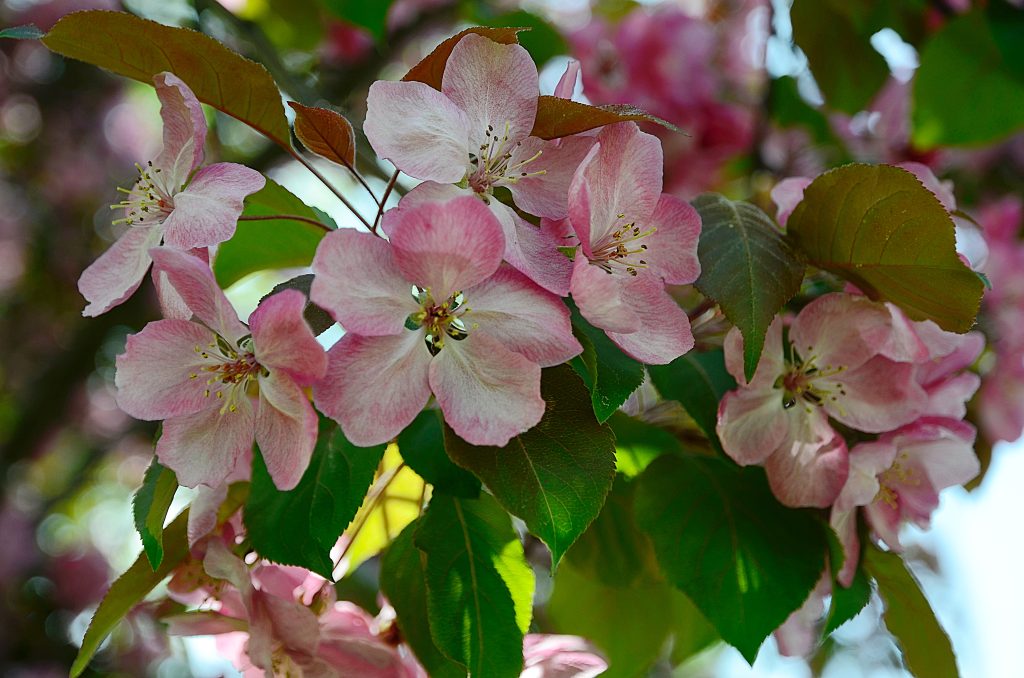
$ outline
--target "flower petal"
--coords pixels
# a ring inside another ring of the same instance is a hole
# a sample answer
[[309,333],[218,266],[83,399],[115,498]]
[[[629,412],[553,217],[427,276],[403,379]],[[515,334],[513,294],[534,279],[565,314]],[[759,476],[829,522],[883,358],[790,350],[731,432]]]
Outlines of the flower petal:
[[735,390],[726,394],[719,404],[716,431],[726,453],[740,465],[762,464],[773,452],[783,447],[789,438],[790,419],[782,408],[782,394],[774,389],[758,389],[749,387]]
[[648,227],[657,229],[654,233],[639,242],[649,247],[642,255],[650,267],[650,271],[658,275],[668,284],[688,284],[697,280],[701,271],[697,253],[697,246],[702,224],[699,214],[689,203],[668,194],[663,194],[659,200],[653,214],[648,221]]
[[428,380],[429,353],[424,343],[422,331],[408,331],[400,335],[377,337],[366,337],[348,333],[328,351],[328,368],[324,378],[314,386],[315,403],[322,412],[339,422],[346,437],[355,445],[365,447],[388,442],[404,429],[426,405],[430,395]]
[[591,246],[600,243],[617,227],[634,222],[645,230],[661,196],[663,159],[660,141],[654,136],[641,132],[634,122],[625,122],[604,127],[597,138],[598,143],[579,167],[571,185],[569,195],[569,215],[583,246],[584,253],[591,256]]
[[[766,333],[764,344],[757,368],[750,386],[766,389],[771,387],[786,370],[786,364],[783,350],[782,333],[783,321],[776,315]],[[747,385],[744,369],[743,338],[739,329],[734,327],[728,333],[724,342],[725,364],[727,370],[741,386]]]
[[855,369],[838,374],[832,378],[819,380],[833,395],[824,399],[823,406],[831,416],[842,423],[864,432],[877,433],[893,430],[912,421],[922,414],[927,403],[927,395],[914,379],[914,366],[907,363],[897,363],[881,356],[877,356]]
[[406,280],[424,288],[429,288],[435,301],[441,303],[454,293],[482,282],[496,270],[501,261],[504,245],[500,223],[483,202],[471,196],[462,196],[443,202],[425,202],[412,209],[393,210],[388,213],[391,222],[388,227],[395,261]]
[[203,484],[213,487],[221,485],[235,467],[237,459],[251,449],[254,438],[254,417],[252,405],[248,398],[243,397],[236,403],[237,409],[233,412],[221,407],[221,401],[211,401],[210,406],[194,414],[170,418],[164,422],[162,434],[156,446],[156,454],[161,463],[174,471],[182,485],[192,487]]
[[492,155],[497,155],[528,135],[534,123],[539,95],[539,77],[535,63],[526,50],[518,44],[501,44],[471,33],[461,39],[452,50],[443,74],[441,91],[456,105],[465,112],[469,125],[470,149],[489,142],[501,144],[506,139],[505,147],[491,149]]
[[291,490],[297,485],[308,465],[317,439],[318,429],[317,417],[304,391],[286,374],[282,374],[280,370],[271,370],[269,376],[259,378],[260,396],[255,422],[255,437],[270,475],[276,487],[282,491]]
[[132,295],[139,286],[152,261],[148,250],[160,244],[164,229],[158,226],[145,227],[131,227],[105,252],[83,272],[78,282],[78,289],[89,303],[82,312],[83,316],[90,317],[98,316],[123,302]]
[[184,185],[192,171],[202,163],[207,129],[206,121],[200,103],[188,86],[180,78],[169,72],[161,72],[154,77],[155,90],[161,104],[160,116],[163,122],[163,148],[153,165],[163,171],[151,176],[163,186],[169,195],[173,195]]
[[881,440],[857,444],[850,452],[850,471],[847,481],[835,503],[835,507],[840,510],[851,510],[856,507],[868,505],[877,496],[880,486],[877,478],[879,474],[891,467],[898,450],[890,441]]
[[195,413],[210,404],[203,394],[208,387],[202,367],[205,363],[195,348],[208,346],[215,338],[211,331],[199,324],[183,320],[168,319],[151,322],[139,333],[128,336],[125,351],[116,358],[115,384],[117,388],[117,403],[122,410],[137,419],[158,420]]
[[179,250],[167,247],[150,249],[150,254],[154,262],[155,270],[166,275],[168,280],[192,311],[196,318],[222,337],[235,343],[250,332],[238,319],[236,312],[218,285],[208,264],[198,258]]
[[569,293],[573,262],[559,251],[558,247],[563,244],[552,231],[536,227],[522,219],[513,209],[495,199],[490,202],[490,210],[498,218],[503,230],[505,239],[504,258],[514,267],[542,287],[558,296],[565,296]]
[[174,208],[164,223],[166,245],[180,249],[189,249],[214,245],[230,239],[235,231],[238,219],[244,208],[243,200],[247,196],[263,188],[266,181],[262,174],[243,165],[232,163],[219,163],[205,167],[197,172],[186,189],[173,197]]
[[563,363],[582,352],[582,347],[573,335],[568,310],[561,300],[542,289],[521,273],[504,264],[496,273],[482,283],[465,291],[466,303],[470,310],[462,317],[472,332],[481,331],[499,340],[510,350],[520,354],[544,368]]
[[425,84],[417,82],[390,82],[376,81],[369,89],[364,130],[371,145],[378,155],[388,160],[405,173],[419,179],[444,183],[456,183],[466,175],[469,164],[470,143],[469,138],[469,121],[464,112],[446,96]]
[[431,362],[429,374],[431,388],[448,424],[461,438],[474,445],[504,446],[513,437],[528,430],[539,422],[544,412],[545,403],[540,394],[541,367],[523,356],[508,350],[501,342],[484,332],[472,332],[464,341],[449,341]]
[[420,309],[411,294],[411,282],[405,279],[394,260],[392,248],[387,242],[370,234],[348,229],[338,229],[326,235],[318,246],[312,265],[315,274],[310,293],[312,301],[327,310],[348,331],[367,336],[393,335],[406,331],[404,325],[408,316]]
[[574,263],[570,287],[573,299],[585,319],[593,325],[607,331],[626,332],[636,331],[641,321],[636,309],[630,305],[624,282],[621,278],[589,263],[585,256],[577,254]]
[[300,386],[308,386],[324,375],[327,359],[323,349],[316,339],[303,316],[306,300],[305,296],[297,290],[284,290],[263,300],[250,316],[249,323],[253,338],[255,357],[262,366],[287,373]]
[[535,156],[537,157],[517,171],[507,180],[499,182],[499,185],[508,185],[516,205],[528,213],[541,217],[560,219],[567,216],[569,187],[575,172],[594,144],[593,137],[572,136],[546,142],[536,137],[527,137],[514,151],[508,162],[511,168]]
[[805,188],[813,181],[806,177],[791,177],[781,181],[772,188],[770,196],[777,208],[776,220],[781,226],[785,226],[790,216],[798,204],[802,201]]
[[874,302],[863,296],[843,293],[834,293],[819,297],[803,308],[793,322],[790,331],[790,341],[805,361],[814,355],[819,368],[827,365],[842,366],[847,370],[855,368],[883,350],[892,341],[893,325],[889,311],[883,304]]
[[849,471],[848,453],[845,441],[829,427],[825,418],[816,416],[805,420],[808,425],[795,436],[791,448],[778,450],[767,459],[765,467],[773,493],[783,504],[792,507],[828,507],[835,501],[847,479]]
[[630,333],[607,332],[609,338],[630,356],[646,364],[666,364],[693,349],[694,341],[687,315],[669,295],[660,281],[642,275],[623,286],[623,297],[626,304],[632,308],[639,321]]
[[833,507],[830,517],[830,524],[837,537],[843,549],[844,559],[840,571],[836,574],[836,578],[840,585],[846,588],[851,586],[856,573],[860,558],[860,541],[857,529],[857,509],[839,510],[838,501]]
[[[152,276],[163,318],[189,320],[192,316],[192,311],[170,283],[165,273],[157,272]],[[196,248],[189,251],[192,256],[197,257],[208,264],[210,260],[209,248]]]

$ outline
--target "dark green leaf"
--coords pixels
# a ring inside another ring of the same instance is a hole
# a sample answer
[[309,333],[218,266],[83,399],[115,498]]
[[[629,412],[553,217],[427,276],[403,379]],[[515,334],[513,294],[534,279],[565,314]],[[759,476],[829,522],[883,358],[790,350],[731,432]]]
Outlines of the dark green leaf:
[[[642,383],[644,378],[644,368],[641,363],[628,356],[601,330],[590,325],[581,315],[575,305],[570,300],[569,305],[572,315],[573,332],[584,346],[584,351],[573,364],[590,391],[594,412],[599,422],[605,422]],[[580,363],[585,368],[586,376],[579,368]]]
[[870,601],[871,593],[871,586],[867,577],[862,569],[858,569],[850,587],[844,587],[836,582],[833,583],[831,599],[825,630],[825,634],[829,634],[859,614]]
[[216,40],[194,30],[167,26],[123,12],[94,10],[70,13],[62,17],[41,40],[49,49],[64,56],[80,60],[151,85],[156,74],[166,71],[174,73],[190,87],[198,99],[247,124],[284,148],[290,150],[290,132],[277,85],[264,67],[235,53]]
[[403,639],[413,651],[420,663],[430,675],[439,678],[464,678],[467,672],[463,667],[447,658],[438,649],[431,636],[428,616],[424,561],[424,556],[413,546],[413,532],[419,528],[420,523],[416,521],[408,525],[388,547],[382,558],[380,566],[380,589],[396,611],[397,623]]
[[683,453],[683,448],[678,438],[666,430],[627,415],[618,411],[608,421],[615,435],[617,471],[629,477],[637,476],[658,456],[668,453]]
[[325,7],[334,15],[356,26],[363,28],[368,32],[379,42],[383,41],[387,33],[387,16],[393,0],[323,0]]
[[771,218],[752,204],[728,199],[718,194],[708,193],[697,197],[692,203],[703,219],[698,251],[702,272],[695,285],[704,295],[717,302],[728,319],[739,328],[744,338],[744,371],[748,381],[752,379],[761,354],[767,329],[778,312],[799,291],[805,267],[790,245],[783,239]]
[[690,352],[664,366],[649,366],[648,370],[653,383],[663,397],[680,402],[718,451],[722,451],[716,432],[718,403],[726,392],[736,388],[736,382],[725,368],[724,355],[721,350],[700,353]]
[[710,458],[663,456],[650,465],[640,478],[635,507],[637,524],[650,535],[659,562],[669,581],[686,593],[727,642],[735,646],[751,664],[763,640],[804,602],[824,571],[827,545],[826,528],[811,512],[785,508],[773,497],[762,468],[739,468],[724,460]]
[[46,34],[33,24],[26,25],[11,27],[0,29],[0,38],[17,39],[40,39]]
[[867,547],[863,556],[864,567],[876,580],[879,594],[885,603],[884,620],[888,629],[898,641],[908,670],[917,676],[932,678],[958,677],[956,661],[949,639],[936,618],[916,579],[907,568],[898,554],[882,552],[875,548]]
[[473,446],[460,439],[446,427],[445,441],[448,454],[454,462],[471,471],[482,480],[506,509],[524,520],[528,528],[548,545],[552,555],[552,568],[556,567],[563,554],[598,514],[613,481],[615,465],[613,435],[608,427],[600,425],[594,418],[585,388],[569,366],[560,366],[544,370],[542,375],[541,394],[546,403],[545,415],[539,425],[512,439],[504,448]]
[[351,444],[334,422],[321,417],[319,437],[308,468],[294,489],[287,491],[277,489],[267,470],[261,454],[255,453],[250,497],[243,514],[248,536],[260,556],[279,563],[304,567],[330,579],[333,567],[329,552],[357,512],[371,483],[386,446],[381,445],[370,448],[360,448]]
[[850,281],[872,298],[890,301],[898,305],[913,319],[934,321],[945,330],[964,333],[973,327],[984,285],[959,258],[955,250],[954,224],[942,204],[914,175],[900,168],[884,165],[850,164],[821,174],[805,189],[803,198],[787,222],[788,235],[812,265],[825,269]]
[[434,496],[414,535],[415,546],[426,554],[425,576],[431,635],[438,649],[447,657],[466,667],[473,676],[518,678],[523,664],[522,640],[531,623],[534,582],[533,573],[525,559],[521,545],[506,513],[489,495],[483,494],[475,501],[439,494]]
[[440,412],[428,410],[419,414],[414,421],[399,434],[397,441],[402,458],[412,470],[433,486],[434,491],[467,498],[476,498],[480,492],[480,482],[475,476],[453,463],[446,453],[443,428]]
[[129,569],[113,583],[94,614],[85,635],[80,649],[70,670],[71,678],[76,678],[84,671],[104,640],[120,620],[177,566],[188,553],[187,534],[188,511],[186,508],[164,531],[163,545],[164,557],[159,567],[154,571],[145,554],[141,553]]
[[245,199],[245,207],[234,237],[219,246],[213,267],[218,283],[225,288],[248,274],[261,270],[307,266],[311,263],[319,242],[326,233],[325,229],[307,222],[289,219],[244,220],[244,217],[263,217],[277,215],[295,216],[321,222],[321,216],[286,189],[268,178],[265,187]]
[[164,522],[169,508],[178,487],[176,476],[174,472],[164,467],[154,458],[145,474],[143,483],[133,498],[133,514],[135,525],[143,544],[145,553],[154,571],[159,567],[163,558],[163,542]]
[[291,289],[303,293],[306,298],[306,304],[303,311],[303,317],[315,335],[321,334],[334,324],[333,318],[323,309],[309,300],[311,285],[314,278],[313,274],[302,274],[275,286],[261,301],[281,291]]
[[995,1],[989,13],[980,7],[971,12],[950,20],[925,44],[920,55],[920,65],[914,80],[912,115],[912,140],[917,147],[927,148],[944,145],[976,145],[996,141],[1024,127],[1024,53],[1019,48],[1024,30],[1024,12],[1012,9],[1002,12],[996,9],[1005,3]]
[[870,36],[883,26],[876,27],[870,12],[872,3],[844,0],[795,0],[790,12],[795,42],[806,54],[811,70],[827,104],[833,108],[852,114],[864,109],[889,76],[889,68],[884,59],[870,44]]

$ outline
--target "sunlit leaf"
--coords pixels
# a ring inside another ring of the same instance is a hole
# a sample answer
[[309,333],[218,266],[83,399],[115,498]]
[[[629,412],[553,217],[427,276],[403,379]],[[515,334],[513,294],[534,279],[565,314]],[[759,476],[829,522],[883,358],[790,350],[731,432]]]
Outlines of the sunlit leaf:
[[104,68],[113,72],[151,85],[156,74],[166,71],[174,73],[190,87],[198,99],[254,128],[282,147],[290,149],[290,134],[279,91],[268,71],[261,65],[239,55],[212,38],[193,30],[164,25],[123,12],[92,10],[66,14],[41,40],[53,52]]
[[803,198],[787,222],[788,235],[810,264],[827,270],[850,281],[872,298],[890,301],[898,305],[913,319],[934,321],[945,330],[964,333],[973,326],[983,290],[983,283],[960,259],[955,250],[954,224],[942,204],[913,174],[895,166],[851,164],[821,174],[805,189]]
[[425,575],[431,634],[438,648],[448,657],[466,667],[471,675],[499,678],[519,677],[523,662],[522,639],[531,624],[534,575],[525,559],[522,546],[506,512],[489,495],[483,494],[475,501],[439,494],[434,496],[414,537],[415,546],[426,554]]

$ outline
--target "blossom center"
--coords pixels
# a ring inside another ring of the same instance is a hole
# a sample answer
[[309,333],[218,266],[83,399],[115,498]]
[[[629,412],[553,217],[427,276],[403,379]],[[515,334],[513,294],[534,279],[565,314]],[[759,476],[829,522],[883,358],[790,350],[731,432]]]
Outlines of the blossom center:
[[[648,263],[643,257],[648,249],[648,244],[641,241],[657,232],[655,226],[645,230],[632,221],[619,226],[613,230],[592,247],[590,263],[599,267],[610,274],[620,273],[636,277],[639,269],[647,268]],[[625,214],[619,214],[617,219],[624,220]]]
[[793,356],[787,363],[786,371],[776,380],[775,388],[782,388],[784,392],[783,408],[788,409],[802,403],[807,411],[811,412],[811,406],[822,406],[828,403],[838,406],[840,396],[846,396],[845,386],[831,378],[845,371],[845,366],[827,364],[821,367],[817,365],[819,358],[813,352],[813,347],[808,346],[808,358],[802,359],[793,346]]
[[899,509],[899,486],[918,486],[922,483],[914,468],[906,465],[909,460],[909,455],[906,451],[899,453],[891,467],[878,476],[879,490],[874,501],[882,501],[894,509]]
[[523,179],[546,174],[546,169],[530,172],[526,171],[527,166],[538,159],[543,154],[539,149],[532,157],[512,161],[514,153],[522,144],[522,140],[512,141],[510,134],[510,124],[507,120],[504,125],[504,130],[500,135],[491,124],[487,126],[484,135],[486,141],[479,146],[478,152],[469,154],[469,171],[465,180],[468,186],[487,202],[495,186],[499,184],[514,184]]
[[461,291],[455,292],[443,302],[439,304],[434,301],[429,288],[423,288],[413,285],[410,293],[420,306],[420,310],[410,315],[405,324],[408,329],[416,330],[422,327],[425,331],[425,344],[431,355],[437,355],[443,348],[447,338],[460,341],[468,337],[469,329],[461,317],[471,310],[465,304],[465,298]]
[[[194,346],[195,351],[205,363],[199,370],[207,375],[205,397],[213,397],[224,402],[220,414],[237,412],[239,401],[243,398],[258,395],[258,377],[268,376],[269,372],[256,360],[250,336],[244,337],[235,347],[218,335],[215,340],[206,347]],[[200,375],[194,372],[189,375],[191,379],[198,379]]]
[[126,194],[126,198],[117,204],[111,205],[111,209],[122,209],[126,212],[124,217],[113,222],[114,224],[126,223],[130,226],[152,221],[159,223],[165,220],[174,209],[174,203],[170,193],[156,175],[163,170],[153,167],[151,160],[145,168],[138,164],[139,177],[132,189],[116,188],[120,192]]

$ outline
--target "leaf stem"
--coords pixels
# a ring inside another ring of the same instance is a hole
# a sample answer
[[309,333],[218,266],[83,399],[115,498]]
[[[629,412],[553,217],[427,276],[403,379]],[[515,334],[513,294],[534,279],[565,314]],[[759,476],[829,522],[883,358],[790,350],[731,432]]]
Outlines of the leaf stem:
[[244,215],[239,217],[237,221],[257,221],[280,220],[289,220],[307,223],[318,227],[328,232],[332,230],[328,225],[317,220],[297,215],[281,214],[273,215]]
[[387,200],[395,186],[397,180],[401,170],[396,169],[392,175],[386,187],[382,197],[378,205],[378,210],[371,229],[372,232],[377,233],[377,229],[385,209],[385,207]]
[[369,222],[365,219],[348,199],[321,173],[308,161],[300,154],[292,148],[289,153],[301,164],[305,167],[327,187],[366,228],[372,232],[376,233]]

